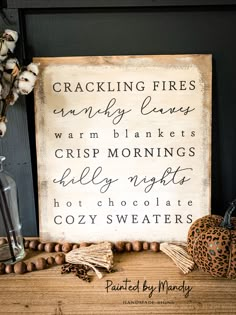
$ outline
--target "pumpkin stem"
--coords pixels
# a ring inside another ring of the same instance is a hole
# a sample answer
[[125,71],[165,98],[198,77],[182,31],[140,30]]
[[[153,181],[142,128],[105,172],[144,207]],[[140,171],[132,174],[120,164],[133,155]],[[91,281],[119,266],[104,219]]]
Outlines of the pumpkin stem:
[[231,223],[231,216],[236,207],[236,199],[232,201],[229,206],[228,209],[227,209],[225,214],[223,220],[220,225],[221,227],[229,229],[233,229],[233,225]]

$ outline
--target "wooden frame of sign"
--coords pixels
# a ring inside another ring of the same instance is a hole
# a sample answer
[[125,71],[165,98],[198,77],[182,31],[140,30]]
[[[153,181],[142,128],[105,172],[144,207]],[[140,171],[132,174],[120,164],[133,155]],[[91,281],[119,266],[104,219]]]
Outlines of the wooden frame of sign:
[[147,55],[143,56],[131,56],[34,58],[34,62],[40,62],[40,74],[35,90],[35,105],[40,229],[40,236],[43,241],[96,242],[107,240],[112,241],[130,240],[163,241],[186,240],[188,228],[195,219],[210,213],[211,159],[211,89],[212,67],[211,55]]

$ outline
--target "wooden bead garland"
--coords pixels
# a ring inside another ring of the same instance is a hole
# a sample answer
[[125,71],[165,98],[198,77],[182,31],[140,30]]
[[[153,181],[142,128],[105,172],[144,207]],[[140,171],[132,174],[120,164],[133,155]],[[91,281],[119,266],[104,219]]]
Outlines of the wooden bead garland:
[[42,270],[46,268],[47,267],[47,263],[45,258],[41,257],[39,258],[35,261],[35,266],[37,270]]
[[53,265],[55,262],[55,258],[51,256],[47,258],[47,264],[49,265]]
[[146,251],[144,250],[149,250],[149,243],[147,242],[143,242],[142,246],[143,244],[143,250]]
[[6,265],[5,268],[5,273],[8,274],[9,274],[13,272],[13,265]]
[[45,247],[45,244],[43,243],[39,243],[38,246],[38,251],[44,251]]
[[132,250],[132,244],[129,242],[128,241],[125,245],[125,251],[127,252],[131,252]]
[[139,241],[135,241],[132,243],[132,247],[133,251],[138,252],[142,251],[143,249],[143,243]]
[[61,265],[65,263],[65,255],[61,253],[59,255],[58,253],[55,257],[55,262],[57,265]]
[[44,246],[44,251],[48,253],[54,252],[55,250],[55,245],[57,244],[53,243],[46,243]]
[[14,272],[17,274],[24,274],[27,270],[27,265],[22,261],[15,263],[14,266]]
[[31,262],[30,261],[27,265],[27,271],[30,272],[35,271],[36,270],[36,266],[35,263]]
[[[0,275],[5,274],[14,273],[19,274],[23,274],[27,272],[32,272],[36,270],[42,270],[54,265],[65,265],[65,254],[69,252],[74,249],[91,245],[90,243],[85,242],[78,244],[66,243],[62,244],[53,242],[42,243],[38,240],[24,240],[24,245],[25,249],[29,249],[35,251],[44,251],[48,253],[56,252],[59,253],[54,256],[56,257],[50,256],[46,258],[41,257],[36,259],[35,262],[26,262],[21,261],[11,265],[0,263]],[[160,251],[160,243],[156,242],[146,242],[138,241],[128,242],[120,241],[112,244],[112,250],[119,253],[124,252],[129,252],[133,251],[135,252],[139,252],[143,250],[150,250],[156,252]],[[68,264],[66,264],[68,270],[73,270],[73,267],[68,267]],[[62,273],[67,273],[63,271],[66,268],[62,269]],[[1,242],[4,242],[4,239],[0,239]],[[76,268],[77,272],[78,277],[78,271]]]
[[38,248],[38,246],[40,242],[37,240],[32,240],[31,242],[30,240],[29,247],[29,248],[33,250],[37,250]]
[[62,250],[62,245],[58,243],[59,244],[56,244],[54,248],[55,252],[61,252]]
[[62,251],[65,253],[67,253],[72,250],[72,244],[70,243],[64,243],[62,246]]

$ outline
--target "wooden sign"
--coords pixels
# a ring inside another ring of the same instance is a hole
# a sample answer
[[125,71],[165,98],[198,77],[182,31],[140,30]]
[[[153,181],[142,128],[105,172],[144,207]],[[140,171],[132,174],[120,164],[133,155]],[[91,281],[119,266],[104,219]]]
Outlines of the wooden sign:
[[34,62],[40,62],[40,73],[35,92],[35,103],[40,226],[40,236],[44,241],[96,242],[106,240],[113,241],[128,240],[165,241],[177,240],[182,241],[186,240],[188,229],[192,222],[210,211],[211,107],[211,55],[173,55],[171,56],[127,56],[93,57],[35,58]]

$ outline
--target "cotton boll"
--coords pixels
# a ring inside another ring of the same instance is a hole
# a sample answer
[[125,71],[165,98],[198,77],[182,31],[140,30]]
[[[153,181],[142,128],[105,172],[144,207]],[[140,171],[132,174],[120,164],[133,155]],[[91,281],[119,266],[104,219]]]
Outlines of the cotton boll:
[[18,85],[17,92],[18,93],[22,95],[26,95],[30,93],[33,89],[34,86],[29,82],[25,81],[18,81]]
[[39,73],[38,64],[34,63],[32,63],[27,66],[26,70],[22,71],[18,76],[14,84],[15,87],[18,94],[21,94],[26,95],[30,93],[33,90],[38,73]]
[[9,50],[5,40],[2,38],[0,38],[0,62],[4,61],[7,58],[8,54],[8,50]]
[[39,64],[37,63],[31,63],[27,66],[27,70],[31,72],[36,76],[37,76],[39,72],[39,67],[38,69]]
[[19,64],[17,58],[7,58],[5,62],[1,64],[0,71],[2,88],[1,90],[1,94],[0,94],[2,99],[5,99],[11,91],[12,87],[12,84],[19,73]]
[[17,42],[18,38],[18,33],[16,31],[9,29],[5,29],[4,34],[3,32],[3,37],[10,41],[12,41]]
[[28,82],[32,85],[34,85],[36,80],[36,77],[32,72],[25,70],[26,71],[22,71],[19,75],[19,81],[23,81]]
[[2,37],[4,39],[7,46],[9,50],[13,53],[13,52],[15,48],[16,43],[18,39],[18,33],[15,31],[8,29],[6,29],[3,34]]
[[4,121],[0,121],[0,137],[3,137],[5,135],[6,131],[7,127],[6,129],[6,123]]
[[8,81],[6,82],[11,82],[14,77],[18,75],[19,71],[19,64],[17,58],[10,58],[6,61],[3,74],[4,80]]
[[17,79],[16,78],[15,84],[16,90],[18,94],[21,94],[26,95],[30,93],[33,90],[36,79],[36,77],[32,72],[26,70],[22,72],[21,72]]
[[18,35],[17,32],[12,30],[6,29],[2,35],[0,39],[0,60],[1,62],[5,60],[8,56],[9,50],[12,54],[13,53],[16,43],[18,39]]

